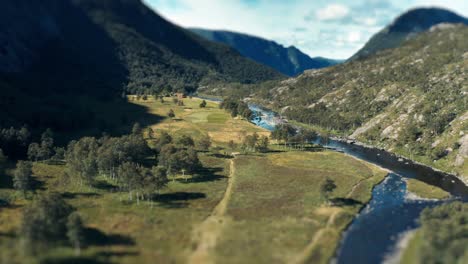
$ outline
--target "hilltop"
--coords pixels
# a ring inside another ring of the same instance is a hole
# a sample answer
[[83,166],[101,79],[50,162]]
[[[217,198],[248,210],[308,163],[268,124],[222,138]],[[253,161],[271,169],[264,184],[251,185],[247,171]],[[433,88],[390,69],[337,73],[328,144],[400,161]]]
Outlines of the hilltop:
[[457,23],[468,24],[468,19],[461,16],[448,10],[437,8],[415,8],[404,13],[398,17],[389,25],[376,34],[354,55],[349,59],[352,60],[362,58],[369,56],[383,50],[397,47],[407,40],[415,36],[419,33],[423,32],[440,23]]

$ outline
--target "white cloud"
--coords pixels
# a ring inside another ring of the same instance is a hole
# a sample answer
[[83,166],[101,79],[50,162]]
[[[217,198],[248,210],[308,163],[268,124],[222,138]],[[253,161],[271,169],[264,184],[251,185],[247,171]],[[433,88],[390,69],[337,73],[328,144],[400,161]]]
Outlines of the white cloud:
[[357,0],[350,1],[344,0],[291,0],[287,1],[281,0],[144,0],[168,20],[185,27],[200,27],[210,29],[224,29],[242,32],[274,40],[286,46],[293,45],[313,57],[317,56],[344,59],[354,54],[369,38],[406,9],[424,5],[436,5],[451,9],[462,15],[468,16],[468,2],[464,0]]
[[350,11],[350,10],[347,6],[339,4],[330,4],[325,7],[325,8],[317,10],[316,15],[317,19],[323,21],[333,21],[342,19],[349,15]]
[[361,41],[362,40],[362,36],[361,32],[357,31],[350,31],[347,35],[347,42],[352,43],[357,43]]

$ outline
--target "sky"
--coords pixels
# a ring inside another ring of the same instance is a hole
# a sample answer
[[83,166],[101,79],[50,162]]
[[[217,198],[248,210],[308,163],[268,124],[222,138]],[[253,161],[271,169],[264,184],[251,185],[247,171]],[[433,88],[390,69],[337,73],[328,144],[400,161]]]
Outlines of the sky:
[[226,30],[245,33],[273,40],[285,46],[295,46],[312,57],[319,56],[336,59],[345,59],[350,57],[362,47],[370,37],[391,22],[403,12],[411,8],[432,6],[446,8],[464,16],[468,16],[468,0],[355,0],[351,1],[337,0],[143,0],[151,7],[168,20],[183,27],[196,27],[209,29]]

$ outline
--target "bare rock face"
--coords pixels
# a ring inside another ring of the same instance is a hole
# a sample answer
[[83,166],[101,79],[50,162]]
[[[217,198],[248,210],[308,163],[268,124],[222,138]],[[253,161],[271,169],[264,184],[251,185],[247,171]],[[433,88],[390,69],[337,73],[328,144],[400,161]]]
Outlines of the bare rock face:
[[454,165],[457,166],[462,166],[465,161],[465,160],[468,156],[468,135],[466,135],[462,137],[458,142],[460,145],[460,146]]

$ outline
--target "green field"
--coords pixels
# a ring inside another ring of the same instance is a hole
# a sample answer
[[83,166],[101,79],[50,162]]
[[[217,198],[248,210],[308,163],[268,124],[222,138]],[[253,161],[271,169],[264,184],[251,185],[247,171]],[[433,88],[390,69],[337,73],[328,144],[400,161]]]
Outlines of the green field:
[[[98,240],[82,251],[82,256],[75,256],[69,247],[55,248],[32,258],[22,253],[17,234],[24,205],[30,202],[10,188],[0,188],[0,198],[10,201],[9,205],[0,207],[0,263],[75,263],[86,260],[92,263],[280,263],[288,262],[301,263],[311,261],[315,263],[327,263],[338,243],[341,231],[347,226],[358,211],[370,198],[372,187],[383,179],[387,172],[343,154],[326,151],[312,152],[286,151],[275,150],[269,153],[238,155],[233,158],[218,153],[234,151],[225,147],[229,140],[240,142],[243,136],[255,132],[265,135],[270,133],[242,119],[233,119],[213,102],[209,102],[207,108],[200,109],[200,99],[184,99],[184,106],[177,106],[167,97],[163,103],[150,100],[132,102],[147,108],[149,115],[158,115],[166,118],[150,126],[157,132],[167,130],[175,137],[184,134],[192,135],[196,139],[209,134],[213,141],[212,151],[199,153],[204,169],[186,179],[180,176],[175,177],[155,201],[128,201],[128,193],[108,191],[113,182],[102,177],[97,187],[79,187],[63,177],[65,165],[34,164],[34,177],[42,186],[37,192],[55,191],[60,193],[81,215],[87,228],[93,231]],[[326,178],[333,179],[337,187],[330,196],[331,203],[321,195],[319,188]],[[167,117],[168,110],[172,108],[177,116],[172,119]]]

